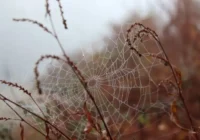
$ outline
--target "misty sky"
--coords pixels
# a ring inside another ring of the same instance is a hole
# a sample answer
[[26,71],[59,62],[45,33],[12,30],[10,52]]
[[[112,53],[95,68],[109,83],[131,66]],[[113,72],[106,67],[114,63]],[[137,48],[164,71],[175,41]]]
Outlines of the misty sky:
[[[45,18],[45,0],[1,0],[0,3],[1,6],[0,11],[1,12],[0,17],[1,22],[0,31],[0,79],[5,79],[22,83],[31,77],[35,61],[43,54],[60,54],[60,50],[55,40],[49,35],[39,28],[33,25],[26,23],[17,23],[12,21],[12,18],[26,18],[35,19],[43,23],[50,28],[48,18]],[[89,47],[92,43],[100,41],[102,37],[109,36],[110,32],[110,23],[119,23],[125,19],[128,14],[135,10],[145,14],[147,13],[149,7],[144,0],[74,0],[61,0],[63,8],[69,29],[64,31],[61,21],[59,10],[57,7],[58,6],[56,0],[50,0],[50,7],[53,14],[53,18],[60,37],[63,44],[67,53],[71,54],[72,53],[81,47]],[[151,0],[152,3],[155,4],[157,0]]]

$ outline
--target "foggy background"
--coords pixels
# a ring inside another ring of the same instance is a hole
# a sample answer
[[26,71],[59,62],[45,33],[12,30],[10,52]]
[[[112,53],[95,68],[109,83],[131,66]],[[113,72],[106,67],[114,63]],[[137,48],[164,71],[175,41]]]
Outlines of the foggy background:
[[[0,79],[3,79],[23,83],[32,77],[34,64],[41,55],[46,54],[60,54],[60,50],[55,40],[41,29],[29,23],[17,23],[12,21],[12,18],[28,18],[36,20],[42,23],[50,29],[48,18],[45,18],[45,0],[7,0],[5,1],[0,1],[1,8],[0,9],[0,19],[1,23],[0,30]],[[83,49],[85,47],[91,47],[92,43],[96,42],[101,43],[103,37],[111,35],[111,31],[110,24],[114,23],[115,24],[122,22],[126,17],[135,12],[139,12],[143,16],[153,12],[158,14],[162,14],[162,10],[156,7],[157,0],[148,0],[148,4],[146,0],[108,0],[110,1],[104,0],[62,0],[61,2],[63,6],[64,15],[67,20],[69,30],[64,30],[62,24],[58,7],[56,0],[50,0],[50,7],[51,11],[57,31],[67,53],[72,54],[78,50]],[[161,17],[166,20],[164,13]]]
[[[61,0],[64,12],[64,17],[67,19],[68,31],[63,28],[60,12],[58,8],[58,4],[56,0],[49,0],[51,12],[53,15],[53,20],[56,26],[57,32],[66,52],[70,57],[75,56],[78,60],[81,50],[96,50],[108,43],[108,45],[113,46],[113,42],[107,38],[113,39],[120,38],[118,34],[121,31],[120,24],[125,24],[130,21],[139,22],[148,27],[156,31],[170,61],[180,72],[181,77],[180,82],[182,93],[191,116],[194,122],[195,126],[199,128],[200,124],[200,115],[199,111],[200,105],[199,85],[200,81],[200,77],[199,73],[200,69],[200,18],[200,0],[108,0]],[[60,55],[61,53],[57,43],[54,38],[35,25],[28,23],[21,23],[13,22],[11,18],[27,18],[39,21],[51,30],[48,18],[45,18],[45,0],[1,0],[0,17],[0,78],[20,84],[27,88],[31,87],[31,93],[34,93],[33,69],[36,61],[40,58],[41,55],[50,54]],[[136,121],[137,125],[134,125],[134,129],[129,130],[138,130],[137,135],[138,139],[148,139],[153,138],[157,135],[159,139],[167,140],[172,139],[190,139],[190,134],[183,131],[172,122],[170,117],[151,116],[147,114],[145,118],[142,112],[142,119]],[[0,86],[0,93],[8,96],[16,92],[13,97],[18,101],[26,101],[24,96],[19,96],[18,91],[14,89]],[[184,127],[190,129],[191,126],[185,114],[185,110],[182,110],[182,104],[178,110],[179,120]],[[166,67],[154,71],[151,76],[157,79],[166,80]],[[159,100],[164,106],[166,101],[171,106],[174,102],[171,99],[170,89],[169,94],[160,94],[164,100]],[[141,94],[134,94],[139,92],[132,91],[132,97],[129,97],[130,103],[138,104],[138,100]],[[47,86],[54,90],[54,87],[64,90],[66,89],[54,84],[56,80],[52,81],[47,79]],[[10,115],[10,112],[1,105],[0,117],[6,114]],[[118,39],[116,42],[120,47],[124,47]],[[156,46],[152,43],[146,45],[150,48]],[[156,123],[148,119],[156,119]],[[179,106],[179,97],[176,102]],[[151,127],[146,127],[150,122]],[[113,55],[113,61],[117,56]],[[150,94],[152,98],[156,94]],[[27,106],[31,104],[27,100]],[[147,77],[141,78],[145,81]],[[133,115],[128,116],[132,119]],[[1,137],[1,129],[0,131],[0,139]],[[112,105],[118,105],[116,103]],[[170,107],[168,105],[171,114]]]

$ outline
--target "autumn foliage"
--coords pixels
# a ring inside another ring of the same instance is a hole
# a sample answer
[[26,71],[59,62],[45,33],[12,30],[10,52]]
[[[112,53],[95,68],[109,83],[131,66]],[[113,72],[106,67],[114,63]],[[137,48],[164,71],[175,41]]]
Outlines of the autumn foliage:
[[[171,12],[166,5],[159,5],[168,16],[170,20],[166,23],[160,23],[163,25],[161,29],[157,27],[160,17],[154,16],[148,17],[144,19],[132,17],[132,16],[122,23],[123,29],[121,25],[113,25],[113,35],[110,40],[105,39],[108,47],[91,56],[85,56],[80,60],[74,61],[67,55],[55,29],[48,0],[46,0],[46,15],[49,19],[53,30],[48,28],[38,21],[24,18],[14,19],[17,22],[28,22],[38,26],[53,37],[57,42],[62,52],[62,56],[50,55],[41,56],[36,63],[34,68],[35,80],[35,87],[39,96],[36,100],[28,90],[16,83],[0,80],[0,83],[18,89],[27,95],[36,106],[40,113],[28,109],[18,102],[14,102],[0,93],[0,100],[8,106],[15,114],[18,118],[0,116],[0,121],[19,121],[20,139],[25,140],[26,131],[25,127],[29,126],[47,140],[58,139],[67,139],[71,140],[86,139],[113,140],[129,140],[174,139],[179,140],[194,139],[199,140],[200,115],[199,111],[200,103],[200,73],[200,33],[199,31],[200,3],[193,0],[177,0],[174,2],[175,6],[175,11]],[[40,74],[39,68],[39,64],[48,59],[56,60],[58,66],[51,65],[47,70],[46,77]],[[57,0],[64,29],[68,29],[61,1]],[[31,117],[26,118],[10,105],[11,104],[28,113]],[[91,75],[91,77],[88,69],[92,69],[95,75]],[[39,101],[45,104],[43,109],[40,105]],[[39,126],[34,125],[38,122],[40,122]],[[135,23],[136,19],[139,23]],[[104,69],[105,73],[101,73]],[[95,73],[96,71],[100,76]]]

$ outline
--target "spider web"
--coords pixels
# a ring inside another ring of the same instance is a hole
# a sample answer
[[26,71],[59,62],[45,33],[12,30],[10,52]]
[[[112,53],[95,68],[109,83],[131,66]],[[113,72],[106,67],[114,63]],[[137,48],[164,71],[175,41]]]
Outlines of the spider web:
[[[89,91],[91,92],[101,112],[112,135],[117,139],[130,139],[137,138],[140,132],[155,124],[163,115],[170,114],[169,110],[170,104],[173,100],[173,96],[169,94],[175,94],[176,91],[168,85],[159,86],[166,80],[171,80],[172,76],[170,69],[161,60],[154,57],[151,57],[147,54],[153,54],[165,58],[162,51],[154,40],[149,36],[144,36],[135,42],[134,46],[143,56],[141,57],[127,45],[126,40],[127,29],[132,25],[130,23],[119,27],[115,32],[113,37],[105,41],[105,45],[97,51],[89,51],[85,49],[80,53],[74,61],[75,65],[81,72],[87,83]],[[94,105],[88,96],[80,82],[69,66],[62,62],[58,62],[52,61],[48,66],[47,71],[40,77],[41,85],[44,95],[44,99],[42,104],[44,109],[48,115],[49,120],[68,135],[69,137],[79,139],[97,139],[98,135],[94,130],[87,134],[83,132],[87,123],[87,119],[85,116],[78,113],[83,111],[83,106],[86,101],[87,107],[95,121],[101,124],[102,131],[106,131],[105,130]],[[140,29],[140,27],[136,27],[131,33],[133,37]],[[41,126],[42,122],[39,122],[33,117],[36,126]]]

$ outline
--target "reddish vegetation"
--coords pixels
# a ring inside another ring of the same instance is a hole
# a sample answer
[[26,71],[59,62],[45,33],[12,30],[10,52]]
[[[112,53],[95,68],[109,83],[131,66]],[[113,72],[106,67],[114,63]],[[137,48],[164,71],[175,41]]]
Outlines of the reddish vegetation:
[[[43,94],[45,88],[39,78],[38,65],[42,60],[49,58],[63,61],[61,68],[68,65],[74,76],[77,80],[75,84],[83,88],[88,97],[84,99],[82,107],[78,112],[75,106],[68,107],[69,103],[63,103],[62,96],[57,93],[60,98],[49,102],[54,108],[55,113],[59,114],[53,123],[44,115],[46,115],[33,98],[30,92],[20,85],[2,80],[0,82],[9,86],[17,88],[29,96],[41,112],[42,116],[29,110],[0,94],[0,98],[20,119],[16,120],[11,118],[1,117],[0,120],[12,120],[21,121],[20,126],[20,134],[21,140],[25,139],[24,135],[25,131],[23,123],[30,126],[47,139],[50,140],[52,135],[58,139],[63,138],[75,140],[77,134],[86,138],[92,139],[111,140],[121,139],[130,140],[134,139],[141,140],[166,139],[185,140],[191,138],[198,140],[199,135],[200,117],[199,109],[200,107],[200,73],[199,75],[200,67],[200,34],[198,25],[200,13],[197,9],[200,9],[200,4],[194,1],[184,0],[180,1],[176,0],[176,12],[172,13],[165,7],[161,5],[164,10],[168,13],[170,20],[162,29],[162,34],[158,37],[154,30],[160,33],[157,29],[155,17],[148,18],[141,21],[141,24],[131,24],[128,29],[122,29],[117,26],[114,27],[114,32],[119,33],[119,31],[123,32],[126,37],[122,36],[114,36],[113,40],[118,39],[118,48],[113,50],[111,56],[104,66],[106,67],[114,63],[119,54],[118,49],[122,48],[124,44],[120,42],[122,40],[127,43],[128,51],[124,51],[124,61],[119,61],[116,65],[117,72],[112,69],[106,72],[112,72],[104,79],[103,84],[99,81],[102,77],[92,79],[88,80],[82,72],[84,72],[81,65],[77,66],[66,54],[54,28],[53,22],[51,17],[48,0],[46,0],[46,14],[49,16],[53,31],[51,31],[39,22],[28,19],[13,19],[18,22],[30,22],[37,25],[48,33],[50,33],[58,43],[63,53],[63,59],[57,56],[51,55],[42,56],[36,63],[35,72],[36,87],[39,94]],[[44,123],[46,132],[41,131],[25,119],[17,112],[8,103],[12,104],[29,113]],[[106,91],[104,95],[108,101],[103,106],[101,101],[95,98],[96,97],[92,90],[95,87]],[[57,0],[61,15],[64,28],[67,29],[67,25],[60,0]],[[149,100],[149,95],[142,96],[147,93],[140,90],[147,84],[149,88],[144,88],[150,91],[151,101],[146,100],[146,96]],[[80,128],[74,127],[79,120],[86,125],[82,130],[74,131]],[[124,80],[126,70],[132,68],[140,67],[129,75]],[[119,86],[139,85],[129,91]],[[121,65],[121,63],[126,63],[125,70],[117,70]],[[51,75],[64,76],[58,71],[54,71]],[[114,46],[112,41],[108,41],[109,46],[111,51]],[[127,100],[123,99],[126,92],[130,92]],[[148,67],[153,68],[146,71],[142,69],[143,63],[146,69]],[[50,82],[56,83],[59,78],[57,77]],[[129,110],[135,105],[138,110]],[[157,107],[150,107],[152,103],[156,103]],[[86,62],[90,68],[93,63]],[[58,84],[50,88],[62,86]],[[71,92],[76,95],[77,90]],[[128,19],[125,23],[133,19]],[[152,39],[146,43],[147,39]],[[120,79],[115,81],[115,77]],[[106,115],[106,111],[111,111]],[[103,60],[97,60],[97,63]],[[72,130],[69,133],[70,126]],[[45,82],[49,81],[48,77]],[[97,55],[105,55],[101,53]],[[161,107],[165,104],[165,108]],[[56,119],[60,119],[57,123]],[[162,50],[164,46],[165,51]],[[71,119],[73,124],[70,123]]]
[[[169,57],[171,63],[177,67],[178,67],[181,73],[182,79],[182,84],[181,84],[183,92],[183,96],[185,100],[191,116],[197,131],[199,131],[200,121],[199,123],[200,117],[199,109],[200,107],[200,73],[199,75],[200,67],[200,31],[199,27],[200,13],[199,9],[200,9],[200,2],[186,0],[180,1],[176,0],[176,5],[175,12],[171,12],[164,5],[160,5],[165,12],[169,15],[170,21],[163,27],[162,31],[158,30],[156,25],[160,17],[153,17],[142,20],[141,23],[155,30],[156,32],[161,33],[159,37]],[[170,122],[169,118],[165,116],[159,119],[160,124],[157,125],[156,128],[152,124],[147,130],[141,131],[142,135],[141,135],[140,139],[153,139],[157,134],[162,133],[163,136],[162,139],[188,139],[193,134],[189,134],[177,127],[177,126]],[[185,128],[190,128],[190,125],[188,121],[187,115],[182,107],[178,107],[173,111],[178,113],[177,118],[180,124]],[[156,77],[162,77],[165,73],[163,69],[154,73],[158,76]],[[145,44],[149,47],[156,44]],[[164,134],[170,134],[165,137]],[[115,31],[119,29],[115,27]],[[164,131],[161,130],[163,127]],[[127,21],[131,21],[130,19]]]

